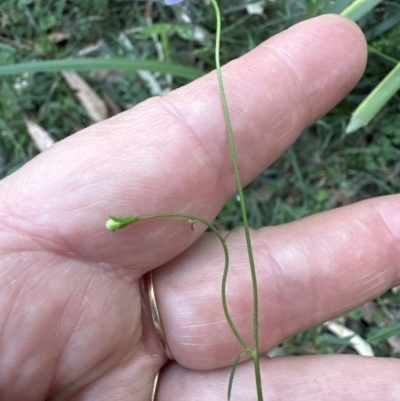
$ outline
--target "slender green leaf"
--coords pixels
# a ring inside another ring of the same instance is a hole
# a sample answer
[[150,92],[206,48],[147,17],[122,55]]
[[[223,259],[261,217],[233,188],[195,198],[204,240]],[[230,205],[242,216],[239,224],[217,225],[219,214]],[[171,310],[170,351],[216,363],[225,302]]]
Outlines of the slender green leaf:
[[232,367],[230,376],[229,380],[228,393],[228,401],[230,400],[232,389],[233,381],[236,369],[242,357],[249,353],[248,351],[244,351],[237,357]]
[[307,10],[304,18],[306,19],[311,18],[317,15],[320,9],[326,2],[326,0],[317,0],[313,2],[310,2],[307,8]]
[[367,97],[357,108],[352,115],[351,119],[346,129],[346,133],[351,133],[368,124],[400,88],[400,63],[398,63],[394,69],[385,77]]
[[333,345],[337,345],[341,346],[345,345],[349,345],[351,344],[351,340],[354,336],[353,335],[347,336],[343,338],[340,338],[334,335],[328,333],[324,333],[320,335],[320,337],[321,339],[329,344]]
[[153,72],[160,72],[191,80],[197,79],[205,73],[197,68],[183,66],[178,64],[162,62],[150,60],[137,60],[118,58],[103,59],[101,58],[83,58],[80,59],[49,60],[0,66],[0,76],[11,75],[15,75],[23,73],[48,72],[57,72],[71,70],[79,71],[86,70],[117,70],[127,72],[139,70],[145,70]]
[[394,14],[388,12],[389,16],[383,20],[383,21],[378,24],[374,24],[374,26],[366,32],[364,32],[368,42],[369,42],[377,38],[381,37],[388,31],[396,26],[400,23],[400,8],[398,11],[393,13]]
[[138,38],[142,39],[146,38],[151,37],[154,35],[159,35],[167,33],[173,31],[173,24],[160,23],[158,24],[154,24],[144,28],[139,31],[135,36]]
[[342,15],[353,20],[353,21],[357,21],[363,17],[369,12],[376,6],[382,2],[384,0],[356,0],[352,3],[342,11],[341,15]]
[[395,64],[400,63],[400,60],[399,60],[388,55],[383,53],[376,49],[371,46],[368,46],[368,52],[371,54],[375,54],[381,57],[386,60]]
[[391,324],[390,326],[382,328],[367,337],[367,340],[370,344],[375,345],[383,341],[385,341],[389,338],[395,335],[400,333],[400,322],[396,322],[398,323]]
[[344,10],[351,2],[353,0],[335,0],[337,1],[333,2],[327,10],[326,12],[329,13],[334,13],[338,14]]

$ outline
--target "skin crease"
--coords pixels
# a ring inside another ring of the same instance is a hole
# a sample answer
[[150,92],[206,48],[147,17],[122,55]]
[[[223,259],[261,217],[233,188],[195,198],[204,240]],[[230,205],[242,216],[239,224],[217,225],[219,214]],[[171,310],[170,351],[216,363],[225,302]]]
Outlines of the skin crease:
[[[151,99],[116,117],[82,131],[50,148],[0,184],[0,400],[149,401],[154,376],[166,362],[150,319],[146,299],[141,296],[140,278],[154,268],[155,289],[169,345],[177,361],[169,363],[162,372],[158,400],[225,400],[230,366],[240,350],[223,317],[220,296],[223,254],[213,235],[202,235],[204,228],[196,224],[194,232],[180,219],[144,221],[111,236],[104,227],[107,216],[169,212],[189,212],[212,220],[235,189],[215,72],[164,97]],[[396,195],[359,203],[278,227],[270,227],[252,233],[260,291],[260,345],[263,352],[281,341],[284,337],[324,321],[377,296],[399,282],[400,197]],[[366,45],[362,34],[354,23],[340,17],[327,15],[304,22],[276,36],[223,69],[243,180],[247,184],[269,165],[297,138],[303,129],[337,104],[360,79],[366,62]],[[351,356],[312,356],[262,360],[264,392],[267,400],[340,400],[399,399],[399,361]],[[229,238],[232,260],[227,298],[233,318],[246,339],[251,335],[251,294],[242,232],[238,229]],[[246,361],[237,368],[233,399],[254,399],[252,364]]]

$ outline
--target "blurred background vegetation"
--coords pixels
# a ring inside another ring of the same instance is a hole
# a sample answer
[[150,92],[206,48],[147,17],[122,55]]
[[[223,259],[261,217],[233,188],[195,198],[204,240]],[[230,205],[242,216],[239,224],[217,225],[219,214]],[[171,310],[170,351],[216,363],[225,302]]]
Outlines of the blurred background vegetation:
[[[366,36],[370,47],[369,63],[364,77],[351,94],[332,111],[305,131],[299,139],[283,156],[246,188],[250,222],[253,228],[284,223],[314,213],[372,197],[400,192],[400,115],[399,96],[395,95],[369,125],[350,134],[346,134],[346,127],[354,110],[400,60],[400,3],[396,1],[382,1],[358,21]],[[2,0],[0,7],[0,66],[42,60],[97,58],[165,61],[179,65],[191,66],[200,72],[214,70],[214,14],[206,1],[193,0],[176,7],[165,7],[163,3],[127,0]],[[189,81],[174,74],[174,68],[167,74],[139,71],[93,71],[88,64],[88,71],[79,73],[83,81],[77,84],[98,95],[99,99],[89,98],[78,100],[76,94],[77,89],[65,75],[47,72],[25,73],[0,78],[0,178],[9,175],[37,154],[41,134],[50,143],[64,138],[96,121],[128,109],[151,96],[163,94]],[[319,326],[287,340],[273,352],[280,354],[357,352],[400,357],[400,291],[393,289],[374,301],[338,319],[333,326]],[[341,12],[352,0],[267,0],[251,4],[238,0],[220,0],[223,15],[222,62],[226,62],[247,52],[269,37],[305,19],[327,12]],[[229,229],[242,223],[237,199],[233,195],[218,217],[218,226]],[[100,117],[90,113],[87,106],[100,100]]]

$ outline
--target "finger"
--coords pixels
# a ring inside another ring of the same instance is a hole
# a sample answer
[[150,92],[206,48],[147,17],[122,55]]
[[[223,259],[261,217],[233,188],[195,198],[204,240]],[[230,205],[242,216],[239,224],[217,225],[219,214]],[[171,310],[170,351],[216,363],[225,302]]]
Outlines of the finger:
[[[252,233],[258,279],[260,351],[266,351],[289,336],[328,320],[370,300],[392,287],[400,284],[400,229],[399,194],[363,202],[306,218],[302,220],[276,227],[270,227]],[[208,234],[187,251],[155,272],[154,283],[161,317],[169,348],[177,361],[184,366],[194,369],[212,369],[231,365],[242,349],[230,330],[223,313],[220,288],[224,263],[221,245],[213,234]],[[248,344],[252,345],[253,321],[252,288],[246,247],[242,232],[235,231],[228,238],[231,261],[227,290],[228,306],[235,325]]]
[[[88,261],[111,263],[137,270],[138,275],[170,259],[191,244],[201,234],[202,228],[193,233],[178,219],[139,223],[111,238],[103,227],[108,215],[145,214],[161,212],[187,212],[212,219],[235,188],[228,145],[215,72],[163,98],[152,99],[107,121],[93,126],[56,145],[3,182],[0,187],[2,219],[7,224],[29,233],[44,247]],[[226,90],[231,111],[243,180],[246,184],[278,157],[296,138],[305,127],[333,107],[357,83],[365,66],[366,48],[362,33],[355,24],[343,18],[330,15],[306,21],[274,37],[248,54],[224,67]]]
[[[262,383],[264,400],[273,401],[287,400],[306,401],[337,401],[341,400],[364,401],[375,401],[379,399],[387,401],[397,401],[400,396],[400,387],[398,378],[400,373],[400,362],[394,359],[374,358],[351,355],[323,356],[282,357],[261,361],[262,373]],[[157,401],[182,400],[197,400],[218,401],[227,400],[228,379],[230,372],[229,368],[208,372],[201,372],[188,370],[176,364],[171,364],[168,368],[162,371]],[[257,399],[255,388],[254,369],[251,361],[238,366],[233,385],[231,400],[252,401]]]

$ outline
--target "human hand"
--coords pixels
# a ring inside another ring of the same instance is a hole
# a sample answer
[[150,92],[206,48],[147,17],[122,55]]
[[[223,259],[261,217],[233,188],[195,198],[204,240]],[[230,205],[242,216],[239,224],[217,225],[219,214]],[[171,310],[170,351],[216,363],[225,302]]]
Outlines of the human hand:
[[[155,375],[166,362],[150,317],[146,298],[142,299],[140,279],[154,269],[155,290],[168,343],[175,360],[162,370],[157,401],[184,400],[225,400],[231,364],[241,351],[223,316],[220,288],[224,258],[217,239],[197,224],[194,232],[179,219],[143,221],[112,236],[103,228],[108,215],[136,215],[163,212],[187,212],[212,220],[235,188],[216,77],[213,73],[163,98],[151,99],[129,111],[87,129],[59,143],[0,183],[1,242],[0,299],[1,338],[0,367],[0,400],[149,401]],[[400,283],[396,265],[399,252],[397,195],[363,202],[282,226],[266,228],[252,233],[260,294],[260,349],[265,352],[288,336],[336,316]],[[366,49],[362,34],[353,23],[336,16],[324,16],[299,24],[226,66],[223,70],[244,183],[248,183],[277,158],[308,125],[332,108],[358,81],[365,65]],[[313,356],[265,359],[262,363],[265,400],[334,400],[343,398],[355,400],[399,399],[398,361],[352,356]],[[242,232],[238,229],[227,239],[232,259],[228,289],[228,302],[234,322],[246,340],[252,339],[252,310],[251,287]],[[255,399],[252,364],[245,362],[238,367],[231,400]]]

